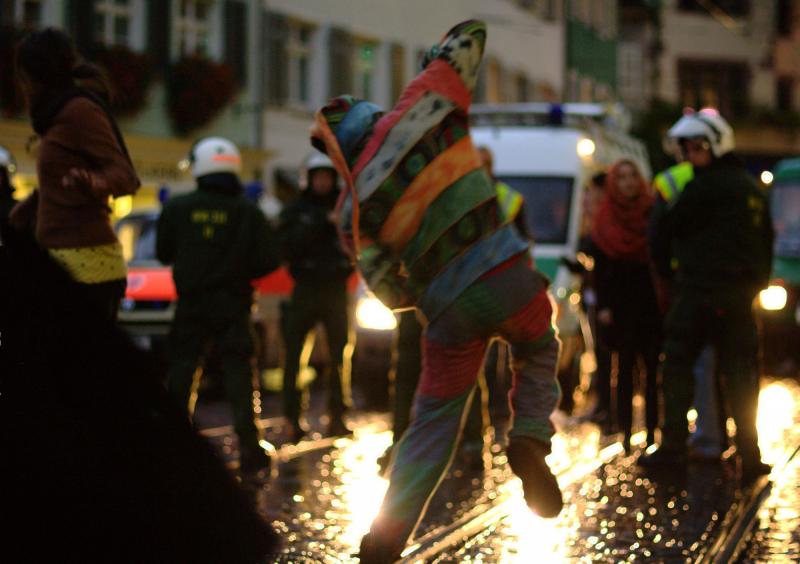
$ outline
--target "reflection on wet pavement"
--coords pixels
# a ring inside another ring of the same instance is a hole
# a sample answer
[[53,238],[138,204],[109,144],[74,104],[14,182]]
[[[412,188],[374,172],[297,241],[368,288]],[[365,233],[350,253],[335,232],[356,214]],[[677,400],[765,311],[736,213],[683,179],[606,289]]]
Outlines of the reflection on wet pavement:
[[[645,472],[635,464],[638,451],[626,457],[619,443],[604,442],[594,424],[567,423],[556,436],[549,461],[565,491],[566,507],[558,519],[545,520],[532,515],[523,502],[519,482],[509,471],[503,450],[495,443],[484,455],[483,468],[468,459],[458,457],[429,507],[415,539],[423,546],[459,519],[480,524],[458,538],[445,551],[425,558],[431,562],[535,562],[592,561],[684,561],[700,558],[718,536],[729,510],[742,501],[734,462],[690,464],[684,472]],[[283,533],[286,549],[276,560],[286,562],[357,562],[358,543],[377,511],[388,482],[379,476],[376,460],[392,440],[384,419],[373,415],[350,420],[357,430],[353,437],[307,444],[304,454],[289,455],[286,446],[278,451],[279,461],[270,480],[254,490],[260,509]],[[796,459],[781,473],[782,466],[800,441],[798,405],[800,389],[794,382],[780,381],[767,384],[761,392],[758,424],[764,461],[776,466],[774,487],[757,520],[758,529],[747,546],[741,561],[779,561],[778,555],[800,555],[800,463]],[[411,547],[409,561],[416,561],[417,547]],[[611,462],[600,465],[601,457]]]

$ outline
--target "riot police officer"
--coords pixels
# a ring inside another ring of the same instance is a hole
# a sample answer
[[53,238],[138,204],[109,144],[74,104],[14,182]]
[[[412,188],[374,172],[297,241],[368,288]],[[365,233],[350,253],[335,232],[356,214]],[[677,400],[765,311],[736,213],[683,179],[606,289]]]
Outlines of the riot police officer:
[[168,374],[168,388],[172,395],[193,413],[196,369],[212,345],[220,356],[227,398],[232,407],[235,430],[240,442],[242,472],[248,473],[269,467],[269,458],[259,444],[260,432],[256,424],[253,403],[253,374],[252,357],[254,349],[250,320],[253,292],[251,280],[265,275],[278,267],[279,262],[266,219],[261,211],[245,198],[240,178],[241,156],[234,143],[220,137],[209,137],[196,142],[189,155],[190,170],[197,183],[196,191],[168,200],[158,221],[157,255],[160,262],[173,265],[173,276],[178,294],[178,302],[170,338],[170,364]]
[[352,271],[351,261],[341,247],[335,224],[334,210],[339,194],[337,173],[330,159],[322,153],[314,152],[305,161],[299,197],[284,208],[280,215],[278,231],[283,257],[295,282],[290,300],[283,308],[282,326],[285,346],[284,380],[283,384],[284,414],[288,418],[290,440],[297,442],[305,432],[301,424],[301,394],[297,388],[297,378],[302,350],[307,336],[320,321],[324,327],[330,356],[329,394],[328,403],[330,422],[327,432],[331,435],[339,435],[348,433],[343,417],[350,404],[350,355],[347,304],[347,281]]
[[661,222],[665,239],[664,248],[670,248],[677,263],[675,296],[666,318],[665,362],[663,367],[664,421],[661,446],[654,452],[639,459],[642,465],[652,467],[685,464],[687,435],[686,413],[692,400],[693,382],[692,370],[704,345],[711,344],[716,354],[719,375],[723,379],[725,395],[737,427],[736,444],[741,461],[743,481],[748,482],[769,471],[769,467],[761,462],[756,424],[759,383],[755,364],[758,344],[752,309],[753,298],[767,283],[770,276],[773,232],[766,198],[732,152],[735,145],[732,127],[715,111],[703,110],[683,116],[669,132],[693,167],[694,175]]

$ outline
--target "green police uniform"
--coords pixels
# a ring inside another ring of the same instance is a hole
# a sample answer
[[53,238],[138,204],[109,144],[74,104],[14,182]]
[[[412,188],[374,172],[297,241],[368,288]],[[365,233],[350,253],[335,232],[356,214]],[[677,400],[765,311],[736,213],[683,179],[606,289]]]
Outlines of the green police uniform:
[[246,200],[238,179],[232,174],[221,173],[199,177],[197,191],[168,200],[158,221],[157,256],[161,262],[173,265],[173,276],[179,297],[170,337],[170,365],[168,375],[168,389],[178,401],[193,411],[192,391],[196,369],[211,346],[220,355],[227,397],[232,407],[235,430],[238,436],[244,459],[258,449],[259,431],[255,423],[253,403],[253,374],[252,357],[254,348],[250,325],[250,313],[253,296],[252,280],[265,275],[278,267],[278,257],[266,218],[254,204]]
[[769,280],[773,234],[770,216],[765,196],[733,155],[729,154],[714,161],[709,167],[694,169],[694,177],[664,216],[662,223],[664,240],[670,245],[677,263],[676,281],[677,293],[666,319],[665,361],[663,375],[665,414],[662,450],[684,452],[688,434],[686,415],[693,398],[693,368],[704,345],[710,343],[716,350],[719,374],[725,383],[726,396],[737,427],[737,444],[745,469],[754,467],[760,459],[755,421],[759,389],[758,374],[754,364],[757,357],[757,335],[751,308],[755,295]]
[[302,410],[301,393],[296,387],[302,351],[308,335],[320,321],[325,330],[330,358],[328,409],[331,420],[329,434],[341,434],[346,432],[342,418],[350,403],[350,358],[353,347],[347,347],[349,336],[347,302],[347,281],[353,270],[350,259],[341,248],[335,225],[329,218],[339,192],[335,190],[326,196],[318,196],[309,188],[281,212],[278,233],[283,257],[295,282],[292,295],[282,312],[282,329],[285,347],[283,394],[284,414],[292,426],[293,439],[297,440],[301,434],[300,419]]

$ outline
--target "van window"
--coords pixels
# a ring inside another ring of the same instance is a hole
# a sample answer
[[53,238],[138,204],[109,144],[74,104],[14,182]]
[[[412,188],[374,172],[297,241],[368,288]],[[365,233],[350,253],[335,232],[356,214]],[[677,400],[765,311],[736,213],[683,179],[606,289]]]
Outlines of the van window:
[[777,184],[773,189],[771,197],[771,208],[776,237],[775,242],[775,251],[779,256],[800,257],[800,184]]
[[569,222],[569,216],[572,202],[574,178],[570,177],[530,176],[499,176],[498,179],[507,184],[512,188],[521,193],[525,201],[524,207],[527,224],[533,235],[536,243],[563,244],[567,242]]
[[131,215],[120,220],[116,226],[117,235],[123,248],[123,254],[127,263],[142,263],[157,262],[155,249],[157,226],[157,217],[149,215]]

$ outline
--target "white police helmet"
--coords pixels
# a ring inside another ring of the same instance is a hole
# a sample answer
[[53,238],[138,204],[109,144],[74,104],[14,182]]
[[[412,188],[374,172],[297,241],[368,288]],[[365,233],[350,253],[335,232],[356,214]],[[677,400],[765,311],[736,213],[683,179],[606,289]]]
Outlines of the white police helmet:
[[707,139],[714,157],[720,157],[734,150],[735,142],[733,129],[717,111],[712,109],[703,109],[697,112],[686,113],[668,130],[667,137],[673,140],[696,138],[702,138]]
[[5,169],[10,177],[12,175],[16,172],[16,162],[12,153],[7,149],[1,146],[0,147],[0,169]]
[[192,148],[188,157],[188,167],[193,177],[195,178],[214,173],[231,173],[239,175],[242,169],[242,161],[240,153],[236,146],[229,140],[221,137],[208,137],[197,141]]
[[336,168],[330,158],[325,154],[314,149],[304,160],[301,170],[299,185],[302,190],[308,188],[310,175],[312,171],[322,169],[328,169],[337,174]]

